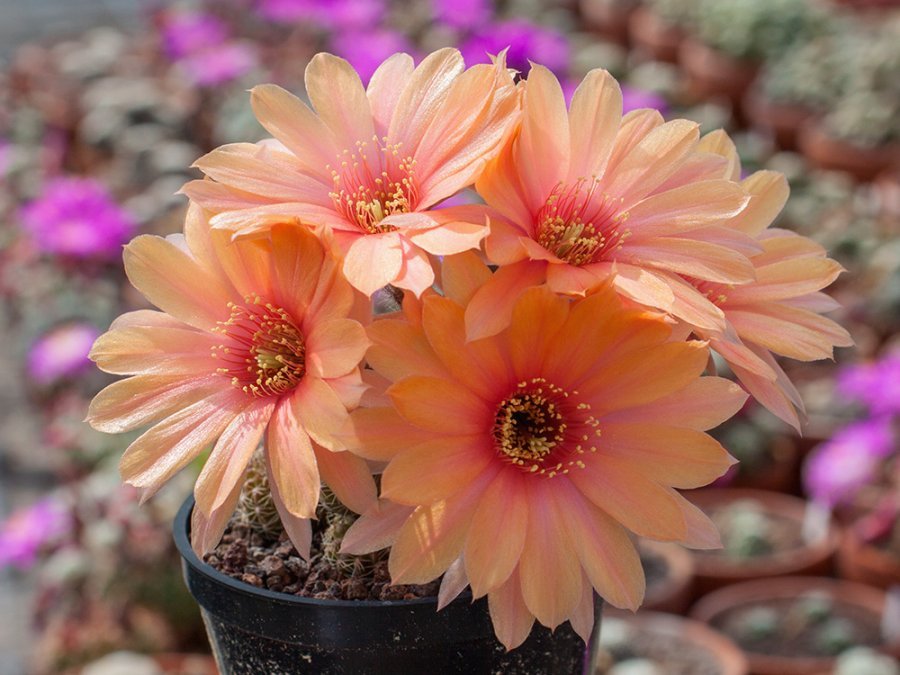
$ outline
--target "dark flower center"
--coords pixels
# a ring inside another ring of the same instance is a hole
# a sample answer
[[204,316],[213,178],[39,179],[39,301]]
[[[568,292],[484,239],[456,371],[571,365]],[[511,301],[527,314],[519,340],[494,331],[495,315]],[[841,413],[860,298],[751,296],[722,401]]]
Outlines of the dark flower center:
[[597,448],[587,442],[593,437],[599,436],[598,423],[589,413],[590,404],[576,402],[578,391],[568,392],[541,377],[518,383],[515,390],[498,404],[492,429],[493,440],[501,458],[527,472],[551,478],[560,474],[567,474],[572,467],[579,468],[585,466],[579,457],[587,452],[595,452]]

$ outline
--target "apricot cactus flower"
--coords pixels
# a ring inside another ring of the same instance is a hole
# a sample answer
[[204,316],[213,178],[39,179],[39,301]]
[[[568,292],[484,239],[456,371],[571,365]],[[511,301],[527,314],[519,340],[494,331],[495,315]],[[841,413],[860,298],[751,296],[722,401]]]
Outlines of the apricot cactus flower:
[[253,452],[263,442],[272,493],[285,528],[300,554],[308,554],[310,538],[309,518],[314,517],[323,479],[349,508],[362,512],[375,500],[375,484],[364,461],[342,449],[334,435],[363,394],[359,365],[369,344],[363,325],[350,318],[358,298],[319,239],[304,228],[274,226],[261,238],[231,243],[228,234],[211,230],[200,208],[190,208],[184,235],[136,237],[124,250],[125,269],[132,284],[162,311],[140,310],[124,314],[95,343],[90,356],[104,372],[131,376],[100,391],[89,408],[88,421],[98,430],[115,433],[153,425],[127,448],[119,464],[123,480],[143,490],[144,500],[212,444],[212,450],[196,483],[192,530],[193,546],[203,553],[217,544],[239,497],[243,477]]
[[317,54],[306,69],[306,90],[315,110],[274,84],[254,87],[250,100],[258,120],[276,139],[256,144],[239,143],[224,146],[199,159],[196,165],[212,180],[192,181],[183,192],[213,214],[212,224],[244,236],[259,235],[276,223],[291,222],[330,231],[343,260],[343,271],[352,286],[369,296],[387,283],[420,294],[435,281],[430,255],[448,255],[477,247],[488,231],[483,209],[469,206],[430,210],[436,204],[474,182],[489,159],[506,139],[519,112],[519,95],[501,53],[492,64],[479,64],[466,70],[460,53],[446,48],[427,56],[416,68],[410,55],[394,54],[378,67],[366,89],[349,63],[330,54]]
[[[804,409],[802,398],[773,355],[805,361],[832,358],[834,347],[849,347],[854,343],[848,332],[834,321],[820,314],[836,309],[839,305],[822,291],[844,271],[839,263],[828,258],[825,249],[810,239],[785,229],[770,227],[788,199],[789,187],[783,174],[766,170],[756,172],[739,182],[749,196],[749,202],[743,211],[725,225],[732,231],[753,238],[760,250],[747,255],[754,269],[754,280],[737,286],[698,279],[686,274],[679,275],[721,311],[725,321],[724,329],[711,329],[703,326],[690,325],[697,335],[709,340],[710,348],[720,354],[750,394],[774,414],[800,431]],[[734,145],[723,131],[716,131],[704,137],[698,146],[702,151],[721,156],[727,160],[723,175],[734,181],[740,180],[741,166]]]
[[525,86],[521,125],[501,153],[489,163],[475,187],[497,214],[485,243],[488,259],[502,268],[479,292],[467,309],[467,331],[471,340],[503,330],[516,297],[529,286],[546,283],[557,292],[583,295],[611,277],[618,293],[708,328],[723,327],[722,313],[697,290],[673,278],[671,272],[717,283],[742,284],[754,280],[754,270],[746,255],[759,249],[753,239],[722,226],[745,207],[748,197],[737,183],[722,177],[723,157],[697,152],[698,124],[684,120],[665,122],[657,110],[642,109],[622,116],[622,93],[616,81],[605,71],[592,70],[574,92],[568,112],[561,87],[555,76],[545,67],[534,65]]
[[370,324],[368,363],[391,383],[387,391],[392,406],[355,409],[343,435],[352,451],[372,460],[389,462],[382,476],[382,505],[371,513],[392,514],[374,528],[365,514],[349,531],[344,547],[359,552],[392,543],[389,565],[393,583],[423,583],[438,577],[462,557],[464,575],[475,597],[487,596],[497,637],[509,649],[526,639],[535,619],[552,629],[567,619],[585,640],[592,630],[594,590],[612,605],[635,609],[642,600],[645,579],[629,533],[706,549],[720,543],[714,525],[675,490],[703,486],[723,474],[734,461],[705,431],[735,414],[747,397],[736,384],[717,377],[701,377],[709,358],[705,341],[670,341],[672,326],[661,314],[625,307],[608,283],[583,299],[555,294],[546,285],[528,289],[517,297],[508,326],[494,336],[467,342],[464,309],[492,274],[473,252],[445,258],[442,278],[445,295],[427,294],[414,310]]

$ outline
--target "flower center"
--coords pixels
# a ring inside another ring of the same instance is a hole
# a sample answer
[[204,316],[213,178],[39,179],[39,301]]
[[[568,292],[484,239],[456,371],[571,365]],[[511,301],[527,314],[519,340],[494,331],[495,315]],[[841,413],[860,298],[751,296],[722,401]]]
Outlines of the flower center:
[[735,287],[719,283],[684,276],[686,280],[712,303],[717,306],[722,306],[727,302],[729,290]]
[[400,144],[388,144],[387,139],[374,136],[371,143],[359,140],[354,151],[346,150],[341,154],[339,167],[331,170],[334,187],[329,195],[338,211],[349,221],[356,224],[363,232],[370,234],[393,231],[396,227],[381,224],[382,220],[391,215],[411,212],[417,207],[418,193],[414,178],[415,160],[411,157],[400,157]]
[[620,248],[631,232],[623,227],[629,213],[618,211],[623,200],[598,191],[598,180],[580,179],[567,187],[560,183],[554,188],[536,217],[536,239],[539,244],[565,262],[576,266],[580,266],[601,260],[604,256]]
[[244,304],[228,303],[232,314],[227,321],[220,322],[214,330],[224,336],[223,343],[212,348],[212,356],[223,364],[216,372],[230,377],[232,384],[246,393],[256,397],[279,396],[291,391],[301,380],[305,372],[305,341],[302,333],[285,310],[270,303],[264,303],[258,295],[246,296]]
[[596,447],[585,444],[593,436],[600,436],[597,420],[589,414],[590,404],[576,402],[578,391],[568,392],[540,377],[517,383],[516,389],[499,403],[494,419],[492,433],[496,448],[501,458],[529,473],[535,473],[549,478],[569,472],[572,467],[583,468],[584,464],[579,456],[589,452],[596,452]]

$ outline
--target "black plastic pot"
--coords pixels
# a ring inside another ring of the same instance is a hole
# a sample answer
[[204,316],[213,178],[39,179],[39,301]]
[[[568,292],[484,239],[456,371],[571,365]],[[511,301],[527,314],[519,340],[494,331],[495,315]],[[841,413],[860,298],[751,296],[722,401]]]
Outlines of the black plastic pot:
[[[495,638],[485,599],[473,602],[465,594],[438,612],[435,598],[400,601],[353,601],[309,599],[260,589],[225,576],[200,560],[189,544],[189,527],[193,498],[187,499],[175,519],[174,538],[183,560],[183,571],[188,588],[200,606],[221,675],[287,675],[296,673],[341,674],[441,675],[455,673],[470,675],[487,674],[569,675],[587,673],[590,659],[584,644],[567,622],[552,632],[538,624],[523,645],[508,653]],[[596,599],[593,645],[600,626],[601,599]]]

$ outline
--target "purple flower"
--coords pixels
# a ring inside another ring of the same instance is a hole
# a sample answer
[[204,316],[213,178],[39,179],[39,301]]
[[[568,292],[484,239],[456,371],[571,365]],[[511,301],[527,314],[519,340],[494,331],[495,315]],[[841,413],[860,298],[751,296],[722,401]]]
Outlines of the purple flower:
[[244,42],[230,42],[192,53],[179,61],[179,67],[183,69],[188,79],[199,86],[214,86],[232,81],[252,70],[257,64],[256,52],[252,46]]
[[364,84],[368,84],[369,80],[381,62],[397,52],[409,52],[412,48],[406,37],[401,33],[388,29],[376,29],[364,31],[344,31],[336,34],[332,40],[332,48],[335,54],[347,59],[359,74]]
[[437,21],[455,29],[473,29],[490,21],[493,11],[492,3],[487,0],[432,0],[433,13]]
[[16,511],[6,520],[0,524],[0,567],[12,565],[25,570],[34,563],[42,549],[58,541],[71,527],[70,516],[64,506],[51,498],[46,498],[27,508]]
[[164,50],[168,57],[173,60],[181,59],[195,52],[206,50],[221,44],[229,37],[229,30],[223,21],[213,15],[196,12],[172,12],[166,14],[163,19],[162,37]]
[[625,85],[621,87],[623,99],[623,114],[636,109],[650,108],[658,110],[661,114],[665,115],[668,111],[668,104],[665,98],[659,94],[655,92]]
[[44,386],[55,383],[61,379],[72,377],[90,366],[88,356],[94,342],[99,335],[99,331],[92,325],[83,323],[70,323],[56,327],[45,334],[32,344],[27,359],[27,369],[30,376],[37,384]]
[[103,185],[93,179],[73,177],[54,178],[46,184],[40,197],[23,207],[20,212],[22,226],[38,249],[45,252],[82,258],[91,257],[110,257],[119,255],[121,246],[131,235],[136,226],[133,217],[114,202]]
[[523,20],[512,20],[488,26],[481,31],[475,33],[459,47],[467,64],[490,62],[488,54],[496,54],[508,47],[507,62],[509,67],[526,74],[530,67],[529,60],[542,64],[558,75],[565,73],[569,62],[569,47],[564,35],[553,30],[540,27]]
[[859,490],[876,478],[881,463],[894,449],[894,438],[890,421],[886,419],[875,419],[855,423],[843,428],[828,441],[820,445],[806,461],[803,478],[806,491],[815,501],[831,506],[852,500]]
[[386,11],[384,0],[259,0],[258,9],[260,15],[271,21],[281,23],[308,22],[330,29],[372,28],[379,25]]
[[900,353],[892,353],[871,364],[864,364],[848,367],[842,370],[838,377],[838,389],[843,394],[866,405],[871,413],[876,416],[885,415],[900,415]]

